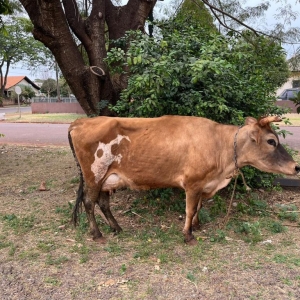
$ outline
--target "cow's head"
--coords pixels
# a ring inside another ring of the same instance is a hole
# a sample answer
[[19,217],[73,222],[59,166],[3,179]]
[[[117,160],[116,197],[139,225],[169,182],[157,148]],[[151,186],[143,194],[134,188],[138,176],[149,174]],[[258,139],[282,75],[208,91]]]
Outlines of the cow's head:
[[300,171],[300,167],[287,152],[284,147],[280,144],[278,136],[269,124],[272,122],[279,122],[282,120],[277,116],[269,116],[256,120],[255,118],[249,117],[246,119],[244,129],[241,134],[244,141],[243,146],[242,153],[245,159],[243,165],[251,165],[263,171],[275,173],[280,173],[288,175],[295,175]]

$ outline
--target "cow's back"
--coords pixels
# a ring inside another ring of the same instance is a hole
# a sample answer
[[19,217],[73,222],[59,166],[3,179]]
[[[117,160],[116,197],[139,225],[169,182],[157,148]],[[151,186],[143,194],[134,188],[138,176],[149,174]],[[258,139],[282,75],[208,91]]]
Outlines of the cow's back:
[[139,140],[139,143],[144,143],[145,138],[150,140],[147,142],[153,142],[157,143],[159,141],[181,140],[181,143],[186,141],[188,139],[191,141],[195,139],[199,140],[199,138],[207,139],[210,134],[207,129],[220,125],[206,118],[176,116],[164,116],[157,118],[123,118],[101,117],[78,119],[71,124],[69,128],[74,143],[78,142],[82,145],[91,145],[100,141],[104,143],[108,143],[119,134],[128,136],[135,140]]

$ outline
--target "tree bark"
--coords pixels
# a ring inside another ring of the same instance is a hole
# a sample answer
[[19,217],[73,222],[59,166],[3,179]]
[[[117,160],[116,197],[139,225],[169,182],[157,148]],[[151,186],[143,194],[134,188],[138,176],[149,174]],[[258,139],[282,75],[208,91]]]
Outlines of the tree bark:
[[[35,1],[27,0],[20,0],[28,14],[34,26],[33,35],[38,40],[48,47],[54,56],[68,84],[84,110],[89,115],[97,115],[101,114],[109,115],[112,113],[107,109],[99,110],[99,101],[105,100],[114,105],[119,96],[119,91],[114,86],[107,67],[104,60],[107,54],[107,46],[108,42],[105,37],[105,32],[108,28],[108,34],[110,39],[116,39],[124,36],[125,32],[129,30],[143,30],[145,22],[152,8],[153,8],[157,0],[130,0],[125,6],[115,7],[110,0],[92,0],[88,16],[84,16],[75,0],[39,0]],[[84,51],[80,51],[83,47]],[[100,73],[96,71],[100,69]]]
[[0,107],[3,107],[3,99],[5,95],[5,87],[7,83],[7,80],[8,72],[10,65],[11,61],[9,58],[6,62],[6,69],[4,73],[4,75],[2,70],[5,63],[5,61],[3,60],[1,61],[0,66]]

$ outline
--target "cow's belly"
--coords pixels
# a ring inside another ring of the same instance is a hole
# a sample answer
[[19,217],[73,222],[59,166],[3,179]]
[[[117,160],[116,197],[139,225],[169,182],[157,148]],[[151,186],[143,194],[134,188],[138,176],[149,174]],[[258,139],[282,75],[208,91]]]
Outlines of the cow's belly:
[[[116,173],[112,173],[106,178],[102,184],[101,190],[104,191],[110,192],[121,188],[127,187],[138,190],[151,188],[151,186],[149,185],[143,185],[137,184],[131,180],[126,177],[120,175]],[[219,179],[215,179],[207,183],[206,184],[203,189],[203,193],[210,196],[214,195],[217,191],[227,186],[231,180],[231,178],[226,178],[221,180]]]
[[232,178],[226,178],[224,179],[215,179],[209,182],[205,185],[203,189],[203,193],[211,196],[213,195],[219,190],[225,187],[230,183],[231,179]]

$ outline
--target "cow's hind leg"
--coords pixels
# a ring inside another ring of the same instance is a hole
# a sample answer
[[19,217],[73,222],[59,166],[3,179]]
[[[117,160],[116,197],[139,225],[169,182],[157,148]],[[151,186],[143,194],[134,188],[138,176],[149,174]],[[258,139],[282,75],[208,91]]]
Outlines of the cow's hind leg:
[[191,245],[195,245],[198,243],[197,242],[192,233],[192,221],[197,212],[197,206],[199,202],[200,198],[200,193],[198,192],[190,191],[186,191],[186,218],[184,227],[183,232],[184,236],[184,240],[187,244]]
[[200,209],[201,211],[202,205],[202,199],[200,199],[198,203],[197,210],[197,211],[192,220],[192,227],[193,231],[199,230],[200,228],[199,213]]
[[100,194],[97,202],[100,208],[107,220],[110,226],[113,231],[118,233],[118,232],[122,231],[122,229],[117,222],[114,217],[110,209],[110,202],[109,204],[110,199],[109,192],[100,192]]
[[97,202],[99,195],[99,190],[97,189],[88,188],[87,193],[87,197],[84,198],[84,203],[86,214],[88,219],[90,232],[92,236],[94,241],[102,243],[105,243],[106,241],[99,229],[95,218],[95,214],[94,211],[95,207],[95,203]]

